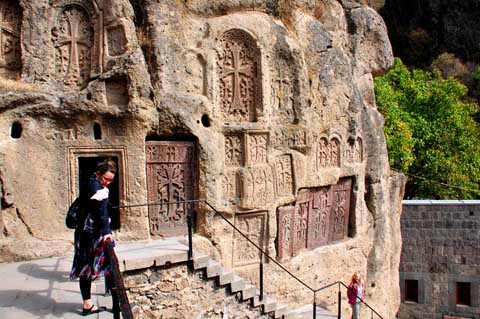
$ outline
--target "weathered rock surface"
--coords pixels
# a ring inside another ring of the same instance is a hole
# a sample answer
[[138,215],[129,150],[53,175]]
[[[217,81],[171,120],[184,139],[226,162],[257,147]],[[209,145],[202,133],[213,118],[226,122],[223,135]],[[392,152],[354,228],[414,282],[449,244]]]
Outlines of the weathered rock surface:
[[[78,193],[78,185],[96,158],[113,157],[120,166],[112,191],[118,204],[177,201],[198,198],[205,199],[255,242],[314,288],[338,280],[348,282],[353,271],[360,270],[367,282],[367,301],[388,319],[394,316],[399,304],[398,279],[400,199],[403,193],[403,179],[390,175],[381,114],[376,110],[372,78],[392,67],[393,57],[383,20],[371,7],[348,1],[177,1],[73,0],[2,2],[2,19],[12,25],[6,35],[11,46],[0,69],[5,77],[24,81],[1,81],[0,108],[0,158],[2,194],[1,236],[2,261],[64,252],[73,234],[63,224],[68,205]],[[120,208],[119,230],[114,234],[120,241],[184,234],[186,213],[192,211],[196,217],[197,232],[210,240],[213,252],[225,264],[250,277],[256,277],[260,254],[205,204],[176,204]],[[285,278],[285,274],[268,262],[267,290],[292,304],[312,299],[312,295]],[[335,292],[324,292],[317,300],[326,308],[335,307]],[[43,243],[48,250],[30,248],[29,241]]]

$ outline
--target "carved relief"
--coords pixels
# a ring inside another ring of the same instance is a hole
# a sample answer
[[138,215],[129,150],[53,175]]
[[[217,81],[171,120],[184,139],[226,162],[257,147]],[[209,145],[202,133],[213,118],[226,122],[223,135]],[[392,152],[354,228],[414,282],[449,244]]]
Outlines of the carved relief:
[[[280,259],[290,256],[295,256],[302,249],[306,248],[313,249],[342,239],[348,236],[348,232],[350,205],[352,182],[352,178],[342,178],[337,185],[315,188],[304,189],[300,190],[294,207],[286,207],[279,209],[278,217],[277,252]],[[288,230],[291,234],[287,234]]]
[[[235,215],[235,226],[259,247],[263,249],[265,244],[265,234],[266,212],[258,212],[260,213],[238,214]],[[233,266],[241,266],[259,262],[261,257],[259,250],[257,249],[240,234],[235,231],[233,238]]]
[[277,253],[279,260],[292,256],[292,246],[293,222],[295,210],[295,206],[289,206],[285,207],[280,207],[278,210],[278,214],[277,219],[278,223],[277,228]]
[[248,152],[247,160],[249,164],[260,164],[267,163],[267,151],[268,135],[264,133],[251,133],[247,135],[247,154]]
[[16,2],[7,0],[0,3],[0,74],[5,77],[15,79],[20,74],[21,68],[21,60],[20,39],[21,23],[22,15],[20,6]]
[[192,208],[185,203],[171,203],[175,202],[189,200],[193,199],[194,175],[193,163],[194,155],[194,143],[190,142],[159,142],[149,141],[146,146],[147,168],[147,179],[148,201],[151,203],[160,203],[156,205],[149,206],[149,212],[152,235],[177,235],[185,233],[186,229],[186,215]]
[[70,129],[68,129],[59,131],[55,131],[53,130],[45,135],[46,140],[65,141],[73,141],[77,140],[78,136],[78,129],[74,128]]
[[349,217],[350,205],[351,183],[352,185],[351,179],[343,179],[336,185],[332,187],[332,201],[331,226],[331,233],[330,240],[334,241],[342,239],[348,235],[348,229]]
[[261,105],[260,88],[261,82],[258,61],[260,61],[260,53],[256,46],[255,42],[249,34],[241,30],[236,29],[225,32],[221,40],[221,49],[217,51],[219,73],[220,97],[221,111],[226,121],[243,122],[252,122],[256,121],[256,109]]
[[271,167],[267,165],[262,165],[260,166],[256,166],[243,169],[241,174],[242,194],[240,206],[245,209],[251,209],[266,205],[272,201],[274,196],[274,188],[273,175]]
[[126,52],[126,45],[127,41],[125,31],[123,25],[118,25],[107,28],[106,32],[108,52],[109,56],[117,56],[122,54]]
[[244,144],[241,136],[237,135],[225,135],[225,166],[243,166],[244,162]]
[[350,139],[347,144],[345,148],[345,161],[348,163],[359,163],[363,162],[363,142],[360,136],[355,139]]
[[232,169],[233,170],[227,170],[224,174],[222,182],[223,189],[224,199],[231,202],[235,202],[240,196],[239,191],[240,190],[239,183],[239,175],[237,171]]
[[297,255],[300,250],[306,248],[307,244],[308,225],[310,206],[309,193],[309,189],[303,189],[299,191],[295,207],[295,211],[293,225],[293,241],[292,245],[293,255]]
[[290,147],[290,148],[302,151],[308,147],[307,136],[307,131],[302,128],[279,128],[272,131],[271,136],[271,145],[275,147]]
[[272,81],[272,109],[275,115],[281,119],[282,119],[282,123],[288,123],[293,124],[297,119],[295,112],[294,102],[293,85],[291,78],[287,75],[283,75],[281,70],[288,67],[285,65],[278,69],[277,74]]
[[321,137],[317,143],[317,170],[328,167],[340,167],[341,153],[340,144],[340,140],[335,137],[331,138],[329,142],[326,137]]
[[286,196],[294,194],[294,178],[292,164],[292,157],[290,154],[286,154],[277,157],[275,163],[276,190],[278,196]]
[[57,17],[57,24],[52,31],[53,41],[56,48],[56,71],[59,78],[65,85],[69,86],[84,87],[90,77],[91,59],[91,50],[93,43],[93,32],[89,16],[85,9],[77,5],[69,5],[64,8]]

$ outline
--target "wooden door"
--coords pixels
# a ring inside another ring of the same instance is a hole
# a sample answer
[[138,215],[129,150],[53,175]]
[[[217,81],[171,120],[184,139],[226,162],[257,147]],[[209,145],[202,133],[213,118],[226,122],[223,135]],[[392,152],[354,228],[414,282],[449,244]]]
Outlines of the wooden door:
[[195,177],[194,170],[195,146],[195,142],[177,141],[146,141],[146,159],[148,202],[155,205],[149,205],[150,231],[152,235],[173,236],[182,235],[187,233],[186,219],[188,213],[192,213],[193,205],[188,203],[183,202],[194,199],[194,181]]

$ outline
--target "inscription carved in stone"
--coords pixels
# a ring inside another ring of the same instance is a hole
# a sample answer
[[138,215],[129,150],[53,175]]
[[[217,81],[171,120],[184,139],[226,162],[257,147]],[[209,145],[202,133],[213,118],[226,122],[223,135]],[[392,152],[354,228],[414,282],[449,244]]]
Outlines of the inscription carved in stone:
[[[295,206],[291,206],[279,208],[278,216],[277,252],[279,259],[297,255],[299,251],[306,248],[311,249],[331,243],[342,239],[348,236],[348,230],[352,182],[352,178],[342,178],[337,185],[315,188],[301,189],[298,194]],[[286,234],[287,231],[291,231],[289,235]],[[291,244],[287,243],[291,240]]]
[[88,13],[82,7],[75,5],[71,5],[64,8],[60,13],[57,19],[57,26],[52,30],[53,40],[56,50],[56,71],[59,78],[65,85],[70,86],[84,87],[90,77],[91,55],[91,50],[94,35]]
[[292,157],[290,154],[286,154],[277,157],[275,163],[276,188],[277,194],[279,196],[285,196],[292,195],[294,191],[294,178],[292,164]]
[[340,147],[340,142],[338,138],[334,137],[328,141],[326,137],[321,137],[317,143],[317,169],[320,169],[328,167],[340,167],[341,152]]
[[19,74],[21,69],[20,32],[21,26],[21,10],[19,5],[13,1],[8,0],[0,2],[0,74],[7,78],[11,78],[15,79]]
[[259,91],[260,85],[258,65],[256,61],[260,61],[260,54],[252,37],[242,30],[235,29],[225,32],[221,40],[221,49],[217,50],[219,72],[220,96],[221,111],[226,121],[243,122],[252,122],[256,121],[256,108],[260,106],[260,95]]
[[149,141],[146,145],[147,167],[147,179],[148,201],[151,203],[159,203],[159,205],[153,205],[149,206],[149,215],[152,235],[179,235],[186,233],[186,215],[192,210],[191,206],[184,203],[176,203],[174,202],[189,200],[193,199],[194,185],[194,152],[195,146],[193,142],[181,142]]
[[275,147],[289,147],[293,149],[297,149],[301,150],[308,147],[307,142],[307,133],[305,129],[301,128],[279,128],[272,131],[271,136],[271,145]]
[[[261,248],[264,248],[265,240],[265,234],[266,212],[256,212],[258,213],[240,214],[235,214],[235,226],[251,240]],[[233,266],[241,266],[259,262],[261,257],[260,252],[238,232],[235,232],[233,239]]]

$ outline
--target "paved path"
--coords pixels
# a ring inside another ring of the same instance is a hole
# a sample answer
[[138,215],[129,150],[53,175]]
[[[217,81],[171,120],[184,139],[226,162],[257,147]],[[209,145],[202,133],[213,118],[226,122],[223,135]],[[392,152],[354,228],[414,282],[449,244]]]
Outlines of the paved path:
[[[38,318],[42,319],[65,318],[86,318],[81,315],[82,302],[77,280],[72,282],[68,278],[73,256],[68,256],[13,263],[0,263],[0,319],[25,319]],[[134,267],[133,260],[136,264],[144,262],[152,266],[151,259],[158,259],[185,258],[188,247],[173,239],[145,243],[125,244],[119,245],[116,249],[119,261],[126,268]],[[111,298],[103,295],[105,291],[103,280],[96,280],[92,286],[92,298],[96,304],[107,306],[111,310]],[[103,313],[87,316],[91,319],[112,318],[112,313],[108,311]]]

